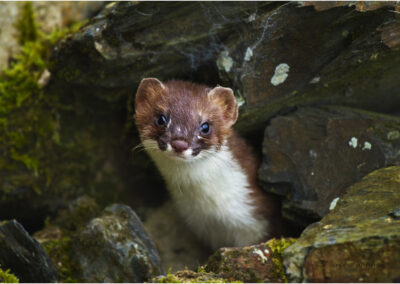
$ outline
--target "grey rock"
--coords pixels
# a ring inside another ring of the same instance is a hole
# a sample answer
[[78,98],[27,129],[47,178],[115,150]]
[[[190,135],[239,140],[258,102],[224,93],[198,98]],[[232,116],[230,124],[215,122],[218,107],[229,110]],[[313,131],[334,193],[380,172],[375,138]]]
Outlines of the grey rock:
[[360,181],[348,188],[345,195],[339,199],[334,209],[319,222],[309,226],[295,243],[283,252],[283,261],[289,281],[300,282],[397,282],[400,277],[400,219],[396,217],[400,199],[400,166],[395,166],[380,169],[369,174]]
[[372,6],[362,12],[354,11],[356,5],[347,4],[329,9],[319,10],[311,6],[303,7],[297,3],[273,2],[196,2],[178,3],[123,2],[110,4],[84,28],[61,43],[52,55],[52,87],[60,89],[66,84],[71,88],[79,88],[111,101],[130,96],[143,77],[157,77],[162,80],[181,78],[209,84],[222,84],[233,88],[242,107],[237,127],[243,133],[250,134],[264,128],[268,119],[281,112],[299,105],[321,104],[338,104],[386,112],[396,111],[400,106],[400,98],[395,91],[400,87],[396,76],[400,71],[400,55],[393,39],[386,39],[391,44],[385,45],[382,41],[388,37],[396,26],[396,14],[391,11],[393,7]]
[[383,42],[384,35],[393,33],[394,28],[399,22],[391,11],[392,7],[375,7],[374,11],[359,12],[355,11],[357,5],[348,5],[319,11],[311,7],[302,7],[297,3],[286,3],[269,12],[258,10],[253,16],[241,38],[230,37],[225,42],[227,48],[225,52],[229,53],[233,63],[229,71],[219,68],[220,77],[229,80],[235,89],[242,96],[246,103],[242,108],[237,128],[244,133],[251,133],[265,126],[268,119],[280,113],[285,112],[299,105],[336,104],[382,112],[396,112],[400,107],[400,97],[397,92],[400,85],[396,75],[400,72],[400,54],[397,46],[387,47]]
[[255,13],[258,9],[269,10],[272,4],[259,2],[233,3],[205,2],[167,3],[159,2],[155,3],[145,2],[120,2],[110,4],[84,28],[60,44],[53,54],[53,66],[51,73],[56,74],[54,80],[58,83],[67,82],[72,85],[98,89],[97,96],[106,96],[111,100],[118,98],[118,94],[107,93],[107,89],[120,90],[126,95],[130,94],[143,77],[157,77],[163,80],[174,78],[182,78],[194,73],[204,65],[210,63],[215,67],[218,54],[225,49],[224,39],[238,32],[250,14]]
[[129,206],[117,204],[113,204],[105,209],[102,216],[94,219],[80,232],[74,242],[75,258],[83,274],[82,279],[89,282],[142,282],[147,281],[153,277],[163,273],[159,257],[153,243],[144,229],[139,219]]
[[259,171],[259,178],[265,190],[280,195],[284,197],[283,208],[284,217],[300,227],[304,227],[313,222],[318,220],[328,213],[332,200],[345,194],[346,188],[372,171],[382,167],[400,164],[400,137],[394,138],[388,134],[393,133],[400,130],[400,118],[389,116],[343,107],[336,107],[332,106],[320,108],[305,107],[287,115],[273,118],[265,131],[263,147],[263,162]]
[[57,282],[57,271],[51,260],[38,241],[31,237],[27,231],[15,219],[10,221],[5,221],[0,223],[0,265],[5,268],[9,269],[19,278],[21,282]]

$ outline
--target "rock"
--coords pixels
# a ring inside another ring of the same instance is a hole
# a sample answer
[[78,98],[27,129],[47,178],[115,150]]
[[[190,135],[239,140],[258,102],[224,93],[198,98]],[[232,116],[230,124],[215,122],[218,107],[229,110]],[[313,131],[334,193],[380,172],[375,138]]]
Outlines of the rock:
[[296,243],[286,249],[283,253],[283,261],[289,280],[297,282],[397,282],[400,278],[400,220],[399,216],[400,184],[400,166],[395,166],[380,169],[369,174],[360,181],[347,189],[345,195],[339,199],[334,209],[319,222],[308,227],[302,234]]
[[82,280],[85,282],[142,282],[147,281],[153,277],[162,273],[162,270],[158,254],[153,244],[135,213],[127,205],[114,204],[106,208],[102,216],[94,219],[79,233],[74,242],[75,259],[79,266],[82,273]]
[[[259,9],[271,9],[269,3],[236,3],[229,5],[217,2],[166,3],[134,2],[110,3],[89,25],[62,43],[54,52],[52,57],[54,63],[51,72],[56,75],[54,83],[67,82],[72,85],[78,85],[82,88],[90,89],[94,87],[98,89],[97,95],[107,96],[111,100],[116,98],[123,93],[127,97],[137,85],[143,77],[157,77],[162,80],[186,77],[208,63],[215,64],[219,52],[225,49],[224,39],[230,36],[247,17]],[[207,69],[204,75],[216,84],[215,73]],[[210,70],[216,70],[215,66],[211,66]],[[114,90],[121,90],[117,94]]]
[[92,219],[100,215],[101,212],[100,207],[93,198],[86,196],[81,196],[69,204],[67,208],[58,212],[58,216],[47,220],[45,227],[39,231],[35,232],[34,236],[41,244],[57,267],[59,281],[68,283],[75,282],[82,282],[81,276],[82,274],[80,265],[75,261],[74,256],[76,253],[73,246],[76,236]]
[[265,126],[268,120],[275,115],[289,110],[299,105],[337,104],[382,112],[395,112],[400,106],[400,98],[395,91],[400,87],[396,76],[400,71],[400,51],[389,48],[382,42],[382,37],[389,33],[385,27],[397,21],[392,7],[371,6],[360,12],[354,11],[355,7],[343,6],[317,12],[313,7],[300,7],[296,2],[280,5],[270,12],[260,10],[253,14],[249,23],[244,28],[243,36],[239,39],[232,36],[224,42],[227,47],[224,51],[229,54],[233,62],[229,71],[219,67],[220,78],[227,78],[236,91],[242,96],[246,103],[243,107],[236,127],[243,133],[251,133]]
[[389,116],[342,107],[331,106],[318,108],[307,107],[301,108],[287,115],[273,118],[265,131],[263,147],[263,162],[259,170],[259,178],[265,190],[285,197],[283,204],[283,216],[293,224],[304,228],[309,224],[318,220],[328,213],[330,204],[335,198],[340,197],[346,192],[346,188],[374,170],[388,165],[400,165],[400,134],[400,118]]
[[187,79],[212,85],[222,84],[233,88],[242,107],[237,127],[244,134],[260,131],[271,117],[299,105],[322,104],[338,104],[386,112],[396,111],[400,106],[400,99],[396,92],[399,87],[397,75],[400,71],[400,52],[395,48],[387,48],[398,45],[396,39],[387,39],[393,30],[397,30],[396,15],[393,11],[393,5],[351,5],[347,3],[340,7],[322,9],[291,3],[278,2],[273,3],[259,2],[246,3],[194,2],[174,4],[142,2],[110,3],[99,15],[77,33],[63,41],[52,53],[52,88],[62,89],[67,84],[69,92],[74,87],[82,93],[89,92],[110,101],[128,97],[143,77],[157,77],[162,80],[174,78]]
[[220,248],[215,254],[211,256],[204,268],[205,271],[214,273],[228,280],[257,283],[255,282],[285,282],[286,280],[283,270],[281,255],[282,251],[295,241],[292,239],[285,239],[279,240],[273,239],[264,244],[238,248]]
[[149,209],[144,220],[143,224],[146,230],[149,234],[154,242],[159,253],[162,264],[169,271],[173,273],[180,270],[188,269],[195,270],[201,264],[206,262],[208,258],[213,252],[204,246],[186,225],[184,220],[179,216],[173,203],[169,199],[163,206],[153,209]]
[[227,283],[226,279],[220,277],[222,276],[212,273],[208,273],[200,269],[198,272],[192,271],[193,270],[184,269],[173,274],[168,272],[166,276],[161,275],[153,278],[151,282],[156,283]]
[[54,221],[54,225],[60,226],[65,230],[72,231],[76,231],[87,225],[90,220],[100,215],[100,207],[92,197],[84,195],[72,201],[69,205],[68,203],[68,209],[60,210],[57,217]]
[[15,220],[0,222],[0,265],[11,270],[20,280],[22,282],[57,282],[57,271],[49,257],[39,243],[29,235],[21,225]]
[[[33,12],[39,3],[26,2],[22,5],[23,19],[19,24],[25,35],[21,51],[12,61],[11,67],[0,73],[0,141],[0,153],[0,177],[0,220],[17,219],[28,232],[34,232],[43,228],[46,217],[56,215],[57,210],[66,206],[69,202],[85,193],[89,193],[102,203],[116,201],[121,194],[125,193],[123,200],[137,200],[136,204],[141,202],[141,198],[132,194],[134,185],[142,186],[138,179],[132,180],[133,172],[129,165],[132,146],[130,137],[125,139],[125,127],[126,109],[125,104],[116,111],[109,103],[102,103],[89,99],[84,103],[73,99],[71,94],[66,98],[61,98],[58,91],[51,93],[41,87],[39,83],[45,85],[49,53],[57,40],[71,29],[56,30],[52,35],[44,34],[37,28],[43,23],[35,21]],[[83,4],[79,4],[83,11],[75,13],[74,17],[84,12]],[[23,203],[25,210],[20,210]],[[142,167],[147,166],[139,161]],[[53,8],[59,3],[54,3]]]

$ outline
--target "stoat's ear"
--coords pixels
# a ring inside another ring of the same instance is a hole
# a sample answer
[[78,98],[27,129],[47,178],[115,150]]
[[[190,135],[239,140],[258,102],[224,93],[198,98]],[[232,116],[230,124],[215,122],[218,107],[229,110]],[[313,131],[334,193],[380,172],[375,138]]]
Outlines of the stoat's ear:
[[238,106],[232,90],[233,89],[221,87],[218,86],[211,90],[208,94],[208,99],[222,109],[225,121],[229,126],[233,125],[236,121],[238,116]]
[[135,100],[135,107],[136,109],[140,106],[147,103],[147,104],[151,104],[153,102],[166,91],[166,88],[162,82],[155,78],[144,78],[139,85],[136,95]]

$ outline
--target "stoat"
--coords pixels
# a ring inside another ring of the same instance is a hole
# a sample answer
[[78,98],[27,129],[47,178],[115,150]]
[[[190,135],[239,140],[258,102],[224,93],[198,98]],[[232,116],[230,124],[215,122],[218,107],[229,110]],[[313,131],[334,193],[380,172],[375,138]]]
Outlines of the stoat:
[[231,128],[238,118],[238,106],[231,88],[217,87],[213,88],[188,82],[174,80],[164,83],[154,78],[142,79],[138,88],[135,100],[135,120],[143,145],[157,166],[165,181],[178,211],[195,233],[207,244],[214,249],[225,246],[244,246],[258,243],[273,236],[279,224],[279,202],[275,198],[264,193],[258,185],[256,176],[259,162],[251,147]]

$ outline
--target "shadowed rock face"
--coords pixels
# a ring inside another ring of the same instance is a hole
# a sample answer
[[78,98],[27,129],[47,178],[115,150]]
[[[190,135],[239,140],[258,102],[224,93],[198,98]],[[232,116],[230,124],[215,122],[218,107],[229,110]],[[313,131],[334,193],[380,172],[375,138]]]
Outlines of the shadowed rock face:
[[[83,29],[64,41],[53,51],[51,72],[53,86],[60,86],[65,83],[85,89],[96,90],[96,95],[111,100],[130,95],[143,77],[156,77],[162,80],[174,78],[187,79],[209,84],[223,83],[235,90],[235,94],[244,102],[237,128],[246,133],[261,129],[265,126],[266,120],[281,111],[299,104],[342,104],[381,111],[393,111],[399,107],[400,101],[395,91],[399,85],[396,75],[399,71],[400,54],[396,49],[396,41],[390,36],[397,25],[393,7],[371,7],[354,11],[355,7],[345,6],[319,10],[311,6],[303,7],[295,3],[238,2],[229,4],[216,2],[164,3],[129,3],[125,2],[109,5]],[[377,93],[381,99],[376,100]]]
[[4,268],[10,269],[20,280],[22,282],[57,282],[57,270],[49,257],[39,243],[29,235],[27,231],[15,220],[0,222],[0,265]]
[[318,220],[329,212],[329,207],[333,199],[341,196],[346,192],[346,188],[366,175],[376,169],[390,165],[398,165],[400,161],[400,118],[388,116],[358,110],[341,107],[309,108],[305,107],[285,116],[280,116],[272,119],[270,125],[266,128],[263,147],[264,160],[259,171],[259,177],[263,184],[265,190],[284,196],[283,215],[294,224],[305,227],[312,220]]
[[[50,72],[50,81],[43,92],[43,97],[54,96],[61,109],[50,114],[57,117],[57,139],[68,148],[51,157],[48,168],[66,178],[60,189],[72,200],[78,195],[89,192],[97,195],[102,204],[122,199],[141,214],[150,204],[159,205],[165,198],[162,182],[149,158],[139,150],[131,154],[130,149],[140,141],[132,123],[132,97],[142,77],[156,77],[162,80],[185,79],[214,86],[218,84],[233,88],[241,106],[237,129],[248,136],[261,138],[266,127],[264,146],[264,164],[260,171],[260,178],[266,190],[283,196],[285,217],[302,228],[325,215],[336,199],[339,208],[347,187],[377,168],[399,163],[399,120],[356,110],[319,107],[329,104],[342,105],[388,113],[400,110],[400,67],[398,3],[385,7],[369,3],[365,8],[347,3],[310,4],[275,2],[188,2],[184,3],[140,2],[121,2],[110,4],[75,34],[67,37],[54,49],[50,65],[45,65]],[[315,281],[398,281],[398,266],[392,265],[398,258],[397,224],[398,208],[378,216],[378,220],[366,213],[359,218],[358,214],[375,202],[380,206],[398,196],[387,192],[370,198],[370,189],[386,184],[385,174],[379,176],[347,204],[356,203],[355,207],[333,223],[324,223],[324,227],[310,227],[302,236],[311,242],[324,231],[329,233],[328,239],[319,240],[288,253],[288,272],[292,279]],[[81,218],[82,223],[68,222],[66,226],[79,230],[67,243],[79,241],[74,248],[86,281],[144,281],[161,272],[160,263],[146,236],[134,230],[138,222],[128,209],[118,206],[87,224],[97,211],[73,215]],[[49,197],[46,191],[40,196],[25,184],[15,188],[7,171],[2,181],[14,196],[11,202],[1,201],[0,217],[22,215],[28,223],[39,222],[29,229],[33,231],[40,227],[46,215],[65,205],[64,198],[55,191],[55,197]],[[260,279],[272,279],[262,264],[263,257],[251,248],[239,258],[226,263],[226,267],[248,271],[259,268]],[[364,265],[361,271],[354,265],[342,267],[341,260]],[[340,237],[348,232],[348,243],[341,243]],[[28,128],[32,121],[21,115]],[[20,211],[21,202],[30,207]],[[364,242],[357,234],[368,237]]]
[[398,260],[400,256],[400,211],[399,207],[400,193],[400,167],[394,166],[373,171],[359,182],[348,188],[345,195],[338,201],[334,209],[319,222],[308,227],[302,234],[298,241],[283,252],[284,264],[290,281],[300,282],[396,282],[400,277],[400,264]]

